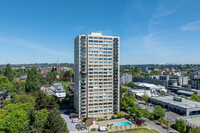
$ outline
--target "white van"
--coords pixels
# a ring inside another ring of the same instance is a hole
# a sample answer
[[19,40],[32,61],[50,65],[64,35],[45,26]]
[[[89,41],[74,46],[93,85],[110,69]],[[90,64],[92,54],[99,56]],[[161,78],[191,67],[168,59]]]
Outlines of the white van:
[[79,119],[72,119],[72,123],[77,123],[82,121]]
[[100,132],[107,131],[108,131],[107,127],[100,127],[99,130]]

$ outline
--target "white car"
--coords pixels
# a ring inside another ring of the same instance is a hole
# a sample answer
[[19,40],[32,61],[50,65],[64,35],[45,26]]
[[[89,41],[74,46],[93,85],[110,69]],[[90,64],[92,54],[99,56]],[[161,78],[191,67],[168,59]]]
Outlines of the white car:
[[99,130],[101,132],[108,131],[107,127],[100,127]]
[[72,123],[77,123],[82,121],[79,119],[72,119]]

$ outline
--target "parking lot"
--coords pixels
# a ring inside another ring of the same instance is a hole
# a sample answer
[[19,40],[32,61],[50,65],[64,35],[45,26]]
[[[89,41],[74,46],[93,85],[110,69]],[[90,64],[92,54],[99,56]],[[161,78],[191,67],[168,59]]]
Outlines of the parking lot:
[[67,114],[63,113],[67,111],[65,110],[61,110],[61,115],[63,119],[64,119],[67,124],[67,126],[70,132],[74,131],[78,131],[75,127],[77,123],[71,123],[71,119],[69,118],[69,114]]
[[[68,110],[61,110],[61,115],[62,117],[65,121],[70,132],[85,131],[86,131],[86,129],[85,126],[81,123],[83,122],[78,122],[72,123],[72,119],[70,119],[69,114],[67,111]],[[76,128],[76,126],[80,128],[85,128],[85,129],[79,130]]]
[[135,102],[137,106],[149,111],[150,112],[152,113],[155,108],[154,106],[145,105],[143,101],[139,101],[139,100]]

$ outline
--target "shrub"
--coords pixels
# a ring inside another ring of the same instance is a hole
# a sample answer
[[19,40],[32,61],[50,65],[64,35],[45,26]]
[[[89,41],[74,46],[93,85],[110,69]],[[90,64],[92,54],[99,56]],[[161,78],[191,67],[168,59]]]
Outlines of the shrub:
[[158,121],[161,125],[163,122],[162,118],[159,118]]
[[143,122],[144,121],[140,119],[139,118],[136,122],[137,125],[141,126]]
[[122,112],[118,111],[117,114],[118,119],[119,118],[123,117],[123,116]]
[[118,116],[114,114],[112,115],[112,119],[116,119]]

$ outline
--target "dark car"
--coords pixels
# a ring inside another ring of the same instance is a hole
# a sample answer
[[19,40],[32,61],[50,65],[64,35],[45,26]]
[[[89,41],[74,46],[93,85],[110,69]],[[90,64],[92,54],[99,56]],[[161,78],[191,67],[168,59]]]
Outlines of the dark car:
[[65,111],[64,114],[67,114],[69,112]]
[[78,129],[79,130],[81,126],[80,124],[76,124],[76,129]]
[[87,130],[86,127],[82,126],[81,125],[80,130]]

